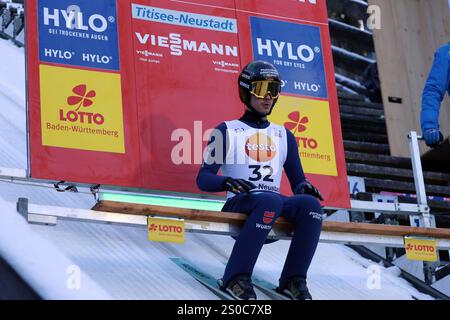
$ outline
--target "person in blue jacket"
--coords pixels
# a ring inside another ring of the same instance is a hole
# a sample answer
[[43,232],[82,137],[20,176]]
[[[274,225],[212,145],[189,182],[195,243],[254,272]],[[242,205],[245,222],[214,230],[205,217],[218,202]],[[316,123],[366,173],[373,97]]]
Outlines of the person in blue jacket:
[[422,96],[421,124],[422,134],[427,146],[432,147],[436,147],[443,140],[443,136],[439,128],[439,112],[441,104],[446,92],[450,94],[450,42],[438,49],[435,53],[433,64],[425,85]]
[[[251,278],[255,264],[268,235],[276,219],[281,216],[289,220],[294,226],[294,233],[279,281],[277,291],[296,300],[307,300],[312,299],[306,283],[307,273],[318,243],[322,226],[323,212],[319,200],[324,200],[317,188],[306,180],[302,167],[296,141],[293,134],[287,128],[268,122],[267,117],[271,112],[281,92],[281,80],[277,69],[270,63],[263,61],[254,61],[244,67],[238,79],[239,96],[245,107],[245,111],[241,118],[231,121],[225,121],[216,127],[209,141],[204,160],[197,177],[197,185],[202,191],[215,192],[227,191],[227,200],[222,211],[243,213],[249,215],[237,237],[222,278],[219,282],[219,288],[239,300],[256,300]],[[288,178],[294,195],[289,197],[279,193],[283,168]],[[220,168],[223,175],[217,174]]]

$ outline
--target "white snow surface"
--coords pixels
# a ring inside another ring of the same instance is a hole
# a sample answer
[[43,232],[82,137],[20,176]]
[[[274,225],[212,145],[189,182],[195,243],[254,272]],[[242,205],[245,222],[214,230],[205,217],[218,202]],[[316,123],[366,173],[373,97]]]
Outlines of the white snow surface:
[[[90,208],[95,203],[92,195],[59,193],[49,188],[11,184],[4,181],[0,183],[0,254],[44,299],[185,299],[189,300],[204,299],[218,299],[215,295],[172,262],[170,257],[183,257],[216,277],[222,276],[224,265],[231,251],[234,241],[231,237],[218,235],[186,234],[186,244],[175,244],[148,242],[145,228],[71,221],[58,221],[57,226],[35,225],[28,224],[23,216],[16,212],[15,203],[19,197],[28,197],[31,203],[81,208]],[[359,256],[356,252],[343,245],[320,243],[309,271],[308,284],[314,299],[372,299],[433,299],[429,296],[422,294],[400,277],[398,268],[385,268]],[[0,114],[0,167],[26,168],[24,64],[24,53],[9,42],[0,39],[0,103],[2,110]],[[255,268],[255,275],[276,284],[289,246],[289,241],[283,240],[264,246]],[[80,270],[80,287],[75,289],[68,285],[73,275],[70,271],[74,265]],[[268,299],[265,295],[257,291],[259,299]]]
[[2,213],[0,219],[0,254],[17,273],[42,297],[46,299],[68,299],[72,300],[81,299],[111,299],[110,295],[103,289],[90,279],[88,275],[79,276],[79,285],[73,281],[74,270],[78,270],[76,264],[49,242],[34,232],[24,218],[16,212],[14,203],[0,199],[0,204],[2,208]]

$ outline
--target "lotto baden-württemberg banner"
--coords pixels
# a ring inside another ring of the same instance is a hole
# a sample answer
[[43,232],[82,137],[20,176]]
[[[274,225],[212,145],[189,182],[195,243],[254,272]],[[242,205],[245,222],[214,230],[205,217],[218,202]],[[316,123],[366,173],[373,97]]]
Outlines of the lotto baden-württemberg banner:
[[[242,66],[255,59],[270,61],[279,69],[283,82],[283,91],[270,120],[289,129],[295,136],[304,169],[309,179],[321,189],[328,206],[349,207],[348,190],[325,4],[324,0],[285,0],[274,2],[270,0],[209,0],[175,1],[153,0],[96,1],[80,0],[70,1],[30,0],[27,7],[27,54],[31,176],[37,178],[141,188],[199,194],[195,180],[211,130],[221,122],[237,118],[243,113],[244,108],[238,97],[237,78]],[[281,192],[289,193],[288,180],[284,179]]]

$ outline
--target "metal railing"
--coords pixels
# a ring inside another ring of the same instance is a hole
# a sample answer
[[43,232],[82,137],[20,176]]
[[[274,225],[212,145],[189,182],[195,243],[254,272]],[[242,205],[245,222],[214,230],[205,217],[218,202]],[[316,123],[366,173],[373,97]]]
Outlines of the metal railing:
[[23,31],[25,26],[24,0],[0,0],[0,38],[11,40],[15,44],[20,47],[24,47],[24,35]]

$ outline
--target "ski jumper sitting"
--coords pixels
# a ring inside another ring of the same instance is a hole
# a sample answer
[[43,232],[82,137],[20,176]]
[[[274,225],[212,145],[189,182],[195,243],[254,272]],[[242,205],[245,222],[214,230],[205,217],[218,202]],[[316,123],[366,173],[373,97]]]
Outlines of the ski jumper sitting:
[[[245,112],[241,118],[219,124],[211,135],[203,163],[197,177],[197,185],[201,190],[211,192],[227,191],[227,200],[222,211],[243,213],[249,215],[237,238],[223,276],[219,283],[220,288],[239,300],[255,300],[256,296],[251,280],[251,276],[259,254],[274,223],[280,215],[294,224],[294,233],[280,278],[277,291],[297,300],[312,299],[306,284],[307,273],[318,243],[322,225],[323,212],[318,199],[323,200],[319,191],[306,180],[301,164],[297,145],[293,134],[284,127],[271,123],[267,119],[277,101],[281,91],[281,81],[278,71],[272,64],[262,61],[254,61],[243,68],[238,80],[240,100],[245,104]],[[289,197],[279,193],[283,167],[287,175],[294,195]],[[223,175],[217,175],[220,168]]]

